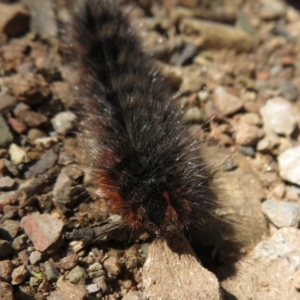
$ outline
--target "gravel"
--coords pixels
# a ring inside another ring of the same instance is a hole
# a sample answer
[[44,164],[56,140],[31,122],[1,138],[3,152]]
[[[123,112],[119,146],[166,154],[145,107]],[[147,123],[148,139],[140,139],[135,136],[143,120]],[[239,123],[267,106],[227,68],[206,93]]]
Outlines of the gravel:
[[[196,137],[202,141],[200,151],[205,161],[213,166],[212,190],[221,202],[215,212],[216,218],[209,218],[209,225],[197,230],[198,247],[176,237],[168,243],[144,232],[110,232],[111,226],[120,216],[110,216],[109,203],[99,195],[99,187],[92,172],[81,167],[82,160],[88,159],[79,146],[80,142],[75,136],[82,121],[77,113],[83,100],[75,98],[73,90],[77,83],[78,71],[72,61],[74,51],[70,47],[72,9],[74,1],[22,0],[20,4],[15,1],[2,1],[0,7],[0,61],[1,65],[0,100],[0,253],[1,299],[86,299],[142,299],[163,297],[167,299],[221,299],[220,290],[238,299],[298,299],[300,282],[297,261],[299,261],[300,149],[300,66],[299,62],[300,12],[285,2],[277,0],[241,1],[237,0],[203,1],[190,0],[149,2],[148,14],[134,3],[126,8],[140,34],[143,45],[168,78],[184,113],[186,123]],[[69,238],[72,231],[78,238],[73,242]],[[213,265],[213,271],[206,268]]]

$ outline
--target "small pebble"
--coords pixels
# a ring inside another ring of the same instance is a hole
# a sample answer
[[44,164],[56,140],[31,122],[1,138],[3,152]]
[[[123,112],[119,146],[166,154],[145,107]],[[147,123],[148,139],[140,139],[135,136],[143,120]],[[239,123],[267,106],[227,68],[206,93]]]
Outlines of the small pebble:
[[279,87],[278,87],[282,97],[292,102],[296,101],[299,93],[298,92],[298,91],[293,85],[290,80],[283,80],[279,85]]
[[198,49],[194,44],[190,43],[185,43],[184,47],[180,54],[176,56],[176,65],[180,66],[183,65],[184,65],[184,63],[190,60],[197,54],[199,50]]
[[13,143],[12,143],[9,148],[9,153],[11,161],[16,165],[23,163],[28,161],[26,152],[21,148],[17,145]]
[[240,10],[237,15],[237,18],[236,25],[234,25],[246,32],[250,35],[253,35],[254,33],[255,32],[251,23],[250,17],[245,13],[241,10]]
[[27,250],[23,250],[18,253],[18,257],[21,263],[25,266],[29,265],[28,264],[29,259],[28,252]]
[[235,132],[234,137],[235,135],[235,140],[237,144],[245,146],[254,146],[264,135],[264,134],[263,130],[255,126],[246,123],[240,122],[234,126]]
[[253,147],[241,146],[240,146],[238,150],[239,150],[239,152],[246,156],[253,157],[255,156],[255,149]]
[[48,149],[52,147],[54,145],[59,141],[57,137],[41,137],[43,138],[38,138],[34,140],[34,144],[39,147],[40,146],[41,146],[46,149]]
[[29,259],[29,260],[32,265],[34,265],[38,263],[42,260],[42,253],[39,251],[34,251],[30,254]]
[[56,21],[56,15],[54,11],[54,3],[50,0],[43,0],[43,2],[39,1],[27,1],[25,2],[30,11],[31,15],[31,31],[38,34],[41,36],[55,37],[58,33],[58,25]]
[[16,200],[17,198],[17,193],[14,191],[10,191],[12,192],[7,192],[3,194],[0,194],[0,206],[1,204],[3,208],[6,205],[11,203],[11,202]]
[[41,251],[41,252],[45,251],[56,243],[61,237],[62,231],[64,224],[60,219],[54,218],[48,214],[43,214],[33,213],[35,214],[30,214],[22,218],[20,225],[24,230],[26,234],[33,243],[36,250]]
[[206,102],[208,99],[210,94],[209,93],[206,89],[201,90],[198,94],[198,97],[201,102]]
[[286,190],[286,197],[288,200],[298,202],[299,200],[299,196],[296,190],[291,187],[293,186],[288,186]]
[[27,125],[29,127],[39,127],[44,125],[48,122],[48,118],[44,115],[31,110],[26,110],[22,112],[19,117],[23,123]]
[[60,149],[59,145],[55,145],[55,146],[45,152],[41,158],[34,164],[29,168],[25,175],[25,177],[34,176],[40,175],[44,173],[49,169],[55,165],[58,159],[59,148]]
[[24,112],[31,109],[29,105],[22,103],[18,103],[14,109],[13,110],[14,115],[18,118],[24,113],[22,112]]
[[[52,284],[47,281],[48,280],[43,280],[39,286],[38,285],[38,290],[40,291],[47,292],[51,290],[52,290]],[[57,298],[54,299],[57,300]]]
[[76,266],[76,267],[72,269],[66,277],[66,279],[70,281],[71,283],[80,285],[84,285],[88,277],[86,270],[79,266]]
[[271,222],[279,228],[284,227],[297,227],[300,221],[300,205],[296,203],[292,203],[273,199],[268,199],[262,203],[262,209]]
[[15,177],[19,177],[19,171],[17,167],[9,160],[5,159],[3,159],[4,164],[7,169],[11,175],[13,175]]
[[13,108],[17,103],[17,99],[13,96],[9,94],[4,93],[0,93],[0,112],[6,112],[8,110]]
[[[44,103],[46,99],[50,98],[51,92],[49,86],[44,77],[40,74],[35,73],[27,71],[9,76],[3,78],[3,82],[10,94],[16,96],[17,100],[25,103],[29,105],[34,105]],[[29,109],[23,111],[23,115],[19,113],[14,115],[21,120],[27,125],[31,127],[35,127],[36,123],[41,122],[40,115],[39,113],[33,111],[32,112],[30,106]],[[34,55],[34,47],[31,52],[31,55]],[[30,120],[30,116],[35,117]],[[16,110],[13,111],[16,112]]]
[[296,147],[290,148],[281,153],[278,157],[279,171],[281,178],[285,180],[300,186],[300,146]]
[[1,260],[0,263],[0,276],[1,280],[3,280],[7,282],[10,282],[11,278],[11,276],[13,269],[13,265],[10,260]]
[[0,179],[0,190],[6,191],[11,190],[14,188],[15,184],[15,180],[8,176],[6,176],[1,178]]
[[262,151],[260,152],[266,151],[270,151],[274,149],[274,148],[280,144],[280,140],[277,135],[271,132],[269,132],[265,137],[258,142],[257,147],[256,146],[257,151]]
[[40,279],[39,279],[35,277],[31,276],[29,280],[29,285],[32,287],[38,286],[40,283]]
[[254,45],[254,41],[253,37],[240,29],[235,27],[226,25],[219,22],[212,22],[203,20],[196,18],[184,17],[180,19],[179,26],[179,31],[183,34],[187,36],[195,45],[205,48],[210,48],[221,49],[228,48],[236,50],[237,52],[248,51],[252,49]]
[[22,134],[26,132],[27,128],[27,126],[25,124],[14,118],[10,117],[9,119],[8,117],[8,122],[11,127],[15,133]]
[[1,114],[0,115],[0,130],[1,134],[0,135],[0,148],[4,148],[13,142],[13,136],[5,120]]
[[44,263],[44,268],[46,277],[49,282],[56,282],[60,275],[59,271],[55,264],[49,260]]
[[90,284],[86,286],[86,288],[88,292],[88,293],[92,294],[90,293],[95,293],[99,291],[100,289],[97,284]]
[[183,121],[186,123],[200,123],[204,121],[205,119],[205,114],[200,108],[196,107],[190,107],[192,108],[188,108],[183,117]]
[[12,247],[15,251],[19,251],[24,247],[26,239],[26,235],[22,235],[18,236],[14,239],[12,243]]
[[277,134],[283,134],[289,137],[294,130],[296,125],[296,118],[293,112],[291,103],[284,99],[279,97],[277,97],[268,100],[266,104],[260,109],[260,113],[262,117],[265,131],[267,133],[271,131]]
[[13,289],[11,285],[5,282],[0,282],[1,299],[6,300],[12,300],[16,299],[14,297],[14,293]]
[[11,277],[12,277],[12,285],[17,285],[23,282],[27,276],[28,274],[27,268],[23,265],[21,265],[13,270]]
[[90,279],[91,278],[95,278],[105,274],[104,269],[103,271],[102,266],[99,262],[95,262],[97,263],[93,263],[88,269]]
[[219,87],[215,90],[214,95],[214,104],[221,113],[226,116],[231,115],[237,112],[243,108],[243,102],[241,99],[234,95],[229,93],[222,88],[223,87]]
[[105,276],[100,276],[98,277],[93,279],[93,283],[97,284],[97,285],[102,292],[103,293],[105,293],[107,291],[108,285],[107,287]]
[[112,275],[116,275],[116,276],[120,274],[121,272],[122,266],[120,262],[118,261],[116,257],[110,256],[109,258],[104,261],[104,267],[107,271],[108,273]]
[[102,269],[102,265],[98,262],[97,262],[93,263],[93,264],[89,266],[88,271],[97,271]]
[[[12,219],[18,216],[18,210],[19,208],[20,207],[8,204],[4,206],[2,211],[6,218],[6,215],[9,215],[9,218],[3,219],[1,220],[3,224],[5,220],[8,221],[10,219]],[[8,192],[3,195],[8,194],[12,194],[12,195],[16,192]],[[17,222],[19,221],[12,220],[10,221]],[[16,193],[17,197],[19,196],[18,193]]]
[[53,127],[56,132],[61,135],[65,135],[66,133],[70,131],[74,128],[74,124],[76,120],[76,115],[73,113],[69,111],[65,111],[67,112],[62,112],[57,114],[51,121]]
[[[19,229],[19,221],[7,219],[7,220],[4,221],[3,224],[0,225],[0,228],[5,231],[8,235],[8,238],[12,240],[14,238],[17,236]],[[12,212],[12,216],[13,215],[17,213],[17,210],[13,208],[10,211]],[[8,214],[9,214],[9,212],[5,212]]]
[[183,81],[181,85],[180,90],[183,94],[188,92],[189,93],[197,93],[205,86],[205,82],[203,80],[200,76],[195,76],[194,74],[190,74],[183,77]]
[[42,131],[38,129],[34,128],[31,129],[30,128],[27,135],[29,140],[34,141],[37,139],[46,137],[46,134]]
[[56,182],[53,189],[53,193],[54,201],[60,204],[68,207],[72,207],[76,205],[78,199],[76,197],[72,197],[73,185],[73,180],[68,176],[66,171],[66,167],[62,169],[62,170],[57,178]]
[[128,279],[129,280],[125,280],[123,283],[124,288],[128,290],[129,289],[132,287],[132,281]]
[[78,259],[78,255],[75,253],[73,253],[61,259],[58,265],[59,265],[59,268],[61,268],[65,270],[69,270],[73,268],[77,265]]
[[276,0],[271,0],[273,1],[263,1],[263,4],[259,12],[260,17],[264,20],[268,20],[268,21],[272,20],[277,19],[284,16],[286,13],[287,9],[286,4],[280,1]]
[[257,126],[261,125],[262,121],[260,115],[258,113],[250,112],[251,113],[246,113],[242,115],[239,121],[242,122],[248,123],[248,124]]
[[55,81],[57,82],[53,82],[51,86],[52,91],[55,97],[61,101],[67,109],[73,107],[75,104],[75,100],[72,94],[71,92],[70,94],[70,89],[69,84],[63,81]]
[[274,187],[274,188],[272,192],[274,197],[278,198],[279,199],[283,198],[285,191],[285,185],[282,183],[278,184]]
[[83,300],[88,298],[87,292],[84,286],[82,285],[76,285],[71,283],[67,281],[61,281],[59,285],[55,290],[56,291],[51,291],[49,296],[47,296],[47,300],[68,300],[70,299]]

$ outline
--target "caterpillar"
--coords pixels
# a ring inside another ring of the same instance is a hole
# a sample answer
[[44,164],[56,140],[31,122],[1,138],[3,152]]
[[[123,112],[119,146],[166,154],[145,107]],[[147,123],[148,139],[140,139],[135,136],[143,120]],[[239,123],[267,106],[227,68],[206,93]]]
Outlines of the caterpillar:
[[74,40],[80,77],[78,85],[78,99],[83,118],[83,123],[80,135],[86,154],[86,163],[92,171],[97,189],[97,194],[107,199],[112,212],[122,216],[123,223],[130,229],[142,228],[157,236],[174,234],[187,231],[192,227],[198,228],[205,226],[206,216],[212,214],[212,210],[216,205],[216,199],[208,186],[211,171],[209,166],[200,155],[200,143],[193,135],[183,121],[183,111],[174,99],[174,92],[168,79],[163,76],[151,57],[144,53],[139,39],[127,16],[113,0],[85,0],[74,19]]

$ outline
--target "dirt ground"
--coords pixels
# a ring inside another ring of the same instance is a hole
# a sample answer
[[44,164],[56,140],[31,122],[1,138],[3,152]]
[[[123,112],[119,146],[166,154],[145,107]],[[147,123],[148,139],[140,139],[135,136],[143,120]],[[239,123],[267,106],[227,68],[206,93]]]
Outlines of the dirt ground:
[[217,195],[220,203],[206,227],[199,229],[197,244],[192,242],[187,235],[167,240],[150,236],[147,232],[129,233],[114,229],[120,221],[120,216],[111,214],[107,200],[97,196],[95,179],[81,165],[82,158],[87,159],[78,144],[77,134],[82,121],[78,116],[81,107],[76,95],[78,73],[75,67],[72,43],[72,17],[75,5],[73,0],[29,0],[17,1],[1,0],[0,5],[0,294],[0,299],[60,299],[123,299],[127,300],[150,299],[270,299],[287,300],[300,299],[300,155],[300,4],[296,1],[264,0],[163,0],[119,1],[142,40],[143,47],[173,84],[183,110],[185,123],[204,145],[201,154],[214,170],[211,187]]

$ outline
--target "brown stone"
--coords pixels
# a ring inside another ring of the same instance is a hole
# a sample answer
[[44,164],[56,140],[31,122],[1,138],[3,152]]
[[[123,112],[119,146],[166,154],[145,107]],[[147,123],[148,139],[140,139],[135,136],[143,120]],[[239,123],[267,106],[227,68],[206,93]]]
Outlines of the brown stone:
[[25,123],[27,126],[32,127],[39,127],[45,124],[48,120],[46,116],[42,114],[29,110],[25,110],[27,111],[23,111],[20,115],[20,118],[24,124]]
[[143,280],[144,290],[143,299],[166,299],[170,300],[185,299],[194,299],[221,300],[220,284],[214,274],[202,267],[195,255],[186,238],[177,236],[175,240],[167,242],[165,239],[156,239],[149,247],[147,259],[143,268]]
[[24,133],[25,131],[26,133],[27,127],[23,122],[22,122],[14,118],[10,117],[8,118],[8,122],[14,131],[20,134]]
[[28,215],[22,218],[20,225],[33,243],[35,247],[35,249],[42,252],[45,251],[52,246],[57,243],[61,236],[63,225],[64,225],[62,221],[56,218],[55,218],[48,214],[39,214],[35,213],[35,214]]
[[1,261],[0,262],[0,281],[3,281],[10,282],[11,275],[13,270],[13,266],[10,260],[3,260]]

